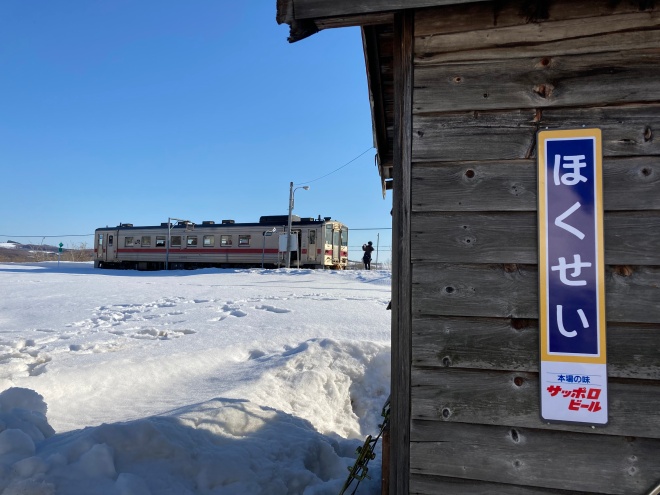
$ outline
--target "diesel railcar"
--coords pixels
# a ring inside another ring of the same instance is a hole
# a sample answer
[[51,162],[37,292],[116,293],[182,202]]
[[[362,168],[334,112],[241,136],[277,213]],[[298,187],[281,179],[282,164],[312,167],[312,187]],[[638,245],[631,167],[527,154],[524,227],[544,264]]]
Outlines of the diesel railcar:
[[[261,216],[259,223],[236,223],[232,220],[224,220],[220,223],[205,221],[200,224],[182,220],[165,222],[157,226],[138,226],[123,223],[117,226],[96,229],[94,241],[94,268],[120,268],[144,270],[179,269],[214,267],[266,267],[270,268],[286,266],[288,215]],[[343,224],[328,217],[315,219],[292,216],[291,267],[345,269],[348,261],[348,228]]]

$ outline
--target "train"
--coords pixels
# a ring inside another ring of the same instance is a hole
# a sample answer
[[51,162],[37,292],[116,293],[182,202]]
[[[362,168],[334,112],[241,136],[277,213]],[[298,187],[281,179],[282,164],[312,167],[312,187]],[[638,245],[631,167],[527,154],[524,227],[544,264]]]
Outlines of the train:
[[[204,220],[200,225],[187,220],[171,219],[156,226],[135,226],[129,223],[120,223],[117,227],[96,228],[94,238],[94,267],[145,270],[171,270],[215,267],[224,268],[275,268],[287,266],[287,234],[289,217],[285,215],[261,216],[258,223],[237,223],[232,220],[223,220],[219,223]],[[307,218],[291,215],[291,226],[290,267],[320,269],[346,269],[348,262],[348,229],[346,225],[329,217]]]

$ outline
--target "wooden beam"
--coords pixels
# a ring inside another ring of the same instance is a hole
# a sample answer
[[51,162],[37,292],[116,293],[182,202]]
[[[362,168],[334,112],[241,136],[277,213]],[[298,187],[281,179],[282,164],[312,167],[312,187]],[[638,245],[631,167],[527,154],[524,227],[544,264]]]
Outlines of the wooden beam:
[[[560,494],[591,493],[625,494],[648,494],[660,478],[660,466],[657,461],[657,453],[660,448],[660,439],[626,437],[499,426],[474,425],[447,422],[433,424],[437,431],[435,441],[415,442],[410,448],[415,467],[415,473],[494,483],[486,493],[504,494],[521,493],[509,489],[508,485],[545,488]],[[457,486],[451,491],[437,491],[429,493],[475,494],[475,492]]]
[[[535,373],[539,372],[539,328],[537,319],[531,319],[437,316],[436,317],[414,318],[413,323],[413,366],[420,368],[456,368],[478,370],[510,370]],[[660,323],[643,324],[607,322],[607,337],[608,377],[615,378],[646,380],[660,380]]]
[[[502,19],[498,16],[497,25],[481,29],[465,19],[464,31],[455,31],[453,26],[442,26],[448,31],[422,35],[416,29],[415,50],[415,65],[433,65],[471,61],[475,62],[496,61],[513,58],[544,57],[547,64],[551,64],[554,57],[584,54],[591,55],[611,51],[612,45],[623,51],[634,51],[657,48],[660,37],[660,12],[628,12],[619,14],[596,17],[588,17],[515,25],[501,25]],[[450,19],[458,25],[460,21],[437,9],[437,17],[448,23]],[[419,16],[428,23],[430,16]]]
[[468,3],[472,3],[476,0],[336,0],[329,2],[326,0],[289,0],[293,2],[295,15],[296,19],[313,19],[339,17],[355,14],[361,14],[385,12],[400,12],[406,9],[420,8]]
[[[412,374],[412,419],[415,426],[411,433],[411,442],[441,441],[439,436],[434,435],[441,423],[455,425],[463,423],[532,428],[543,430],[553,430],[561,436],[560,431],[587,432],[591,435],[652,438],[660,441],[660,430],[658,426],[657,410],[660,406],[660,398],[655,380],[624,380],[608,377],[608,423],[606,427],[592,429],[591,425],[579,424],[572,426],[564,424],[550,424],[541,420],[540,415],[539,393],[540,387],[538,374],[519,371],[500,371],[468,370],[456,368],[442,368],[428,369],[414,368]],[[426,427],[420,431],[419,422],[423,421]]]
[[[373,141],[378,153],[378,164],[383,194],[385,198],[386,186],[386,179],[391,178],[390,170],[384,166],[391,152],[388,145],[386,112],[382,90],[383,84],[381,73],[381,58],[378,28],[373,26],[362,27],[362,36],[369,95],[371,105]],[[392,53],[386,54],[391,57]]]
[[476,111],[423,115],[413,115],[413,149],[415,165],[419,162],[464,161],[484,161],[526,159],[536,158],[536,133],[539,128],[557,129],[561,128],[598,127],[603,131],[603,153],[605,157],[616,156],[639,156],[660,155],[660,139],[654,139],[654,129],[660,128],[660,107],[656,102],[648,104],[618,105],[609,107],[528,109],[493,111]]
[[[412,262],[471,263],[520,263],[535,264],[538,260],[537,212],[458,212],[414,214],[411,221]],[[620,211],[604,213],[604,229],[605,263],[611,265],[660,265],[660,211]],[[515,250],[512,246],[512,235],[515,236]]]
[[394,95],[394,160],[393,219],[392,313],[391,402],[391,446],[390,493],[405,494],[409,493],[410,445],[410,391],[412,304],[412,272],[410,244],[411,184],[413,61],[414,17],[411,10],[395,15],[394,28]]
[[[415,263],[413,274],[413,314],[417,317],[436,315],[443,316],[505,317],[514,318],[538,318],[538,269],[536,265],[513,264],[477,264]],[[607,265],[605,269],[606,305],[606,317],[608,322],[653,323],[660,321],[659,289],[660,266]]]
[[383,13],[346,16],[329,18],[317,19],[314,22],[319,29],[320,30],[325,29],[360,26],[362,27],[388,24],[392,24],[394,17],[393,13],[389,12]]
[[552,489],[547,489],[536,487],[518,485],[500,484],[495,484],[488,482],[430,475],[424,475],[412,473],[410,486],[411,492],[417,495],[436,495],[441,494],[464,495],[491,495],[495,494],[518,495],[594,495],[589,493]]
[[657,50],[660,39],[659,34],[646,44],[653,47],[626,52],[625,59],[619,51],[573,55],[553,55],[508,59],[503,55],[497,60],[470,61],[440,65],[416,66],[415,81],[414,112],[419,113],[429,113],[517,109],[532,109],[554,107],[597,106],[620,105],[624,103],[653,103],[660,100],[660,55]]
[[[415,165],[412,172],[413,212],[482,212],[491,210],[502,211],[526,211],[535,212],[537,208],[537,160],[522,160],[478,162],[431,162]],[[603,165],[604,210],[612,211],[660,210],[660,156],[639,156],[622,158],[618,157],[605,158]],[[609,132],[604,132],[608,143],[621,142],[620,135],[613,135]],[[627,136],[634,137],[635,129],[628,129]],[[642,146],[627,145],[638,149]]]

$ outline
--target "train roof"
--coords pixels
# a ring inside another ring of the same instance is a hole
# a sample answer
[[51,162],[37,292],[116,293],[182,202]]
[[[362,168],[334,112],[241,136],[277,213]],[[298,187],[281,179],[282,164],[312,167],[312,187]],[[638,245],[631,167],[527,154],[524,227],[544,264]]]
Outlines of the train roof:
[[[173,223],[172,229],[185,229],[187,225],[191,224],[196,227],[213,228],[230,228],[253,227],[284,226],[288,225],[288,215],[273,215],[271,216],[261,216],[259,222],[236,223],[232,220],[223,220],[219,223],[212,221],[205,221],[198,223],[188,221],[186,222]],[[310,217],[300,217],[292,214],[292,225],[297,226],[320,224],[327,222],[339,222],[329,217],[320,217],[316,218]],[[137,230],[154,229],[160,229],[167,226],[167,222],[164,222],[159,225],[136,226],[130,223],[121,223],[114,227],[107,226],[95,229],[101,231],[123,229],[133,229]]]

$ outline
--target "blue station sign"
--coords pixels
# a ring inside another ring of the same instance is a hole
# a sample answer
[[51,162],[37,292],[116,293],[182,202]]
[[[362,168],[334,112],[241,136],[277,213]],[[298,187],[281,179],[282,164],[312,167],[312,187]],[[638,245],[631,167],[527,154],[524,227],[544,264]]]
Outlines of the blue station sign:
[[541,353],[540,379],[541,391],[541,414],[542,420],[596,424],[607,424],[607,388],[603,235],[602,172],[602,145],[600,129],[577,129],[573,130],[541,131],[538,135],[539,259],[540,331]]

